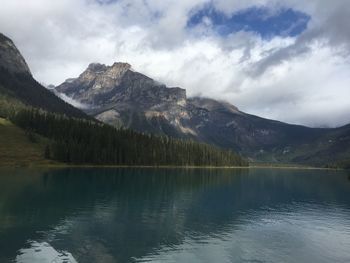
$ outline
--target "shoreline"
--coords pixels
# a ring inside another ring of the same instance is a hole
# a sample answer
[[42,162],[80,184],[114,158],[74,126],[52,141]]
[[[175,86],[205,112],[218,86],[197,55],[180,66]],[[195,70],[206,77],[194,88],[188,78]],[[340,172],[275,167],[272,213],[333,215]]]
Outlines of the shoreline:
[[226,170],[233,169],[283,169],[306,170],[347,170],[340,168],[326,168],[322,167],[302,166],[294,166],[290,165],[282,166],[284,165],[276,166],[259,165],[241,166],[186,166],[164,165],[157,166],[155,165],[148,165],[150,166],[142,165],[88,165],[90,164],[84,165],[56,164],[34,164],[32,165],[3,165],[5,166],[0,165],[0,169],[15,169],[22,168],[26,169],[45,168],[59,169],[62,168],[119,168],[130,169],[134,168],[139,169],[228,169]]

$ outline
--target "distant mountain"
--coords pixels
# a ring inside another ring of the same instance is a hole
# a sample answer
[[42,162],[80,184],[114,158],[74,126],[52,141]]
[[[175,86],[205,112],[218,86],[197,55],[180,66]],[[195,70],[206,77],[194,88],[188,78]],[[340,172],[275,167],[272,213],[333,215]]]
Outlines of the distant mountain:
[[52,112],[79,118],[90,118],[80,110],[75,108],[61,99],[37,82],[33,77],[25,60],[14,44],[12,40],[0,33],[0,102],[11,99],[11,101],[15,101],[21,104],[39,108]]
[[[185,90],[177,87],[168,87],[140,73],[133,71],[130,65],[126,63],[115,63],[111,66],[96,63],[91,65],[77,78],[69,79],[57,87],[56,91],[85,106],[84,111],[90,115],[106,123],[117,126],[121,126],[148,133],[163,134],[180,138],[188,138],[226,148],[232,149],[256,161],[277,162],[293,162],[323,165],[327,162],[350,157],[350,145],[349,131],[346,127],[337,129],[317,129],[296,125],[292,125],[262,118],[241,112],[238,108],[226,102],[205,98],[187,98]],[[337,147],[339,143],[347,146],[343,148]]]

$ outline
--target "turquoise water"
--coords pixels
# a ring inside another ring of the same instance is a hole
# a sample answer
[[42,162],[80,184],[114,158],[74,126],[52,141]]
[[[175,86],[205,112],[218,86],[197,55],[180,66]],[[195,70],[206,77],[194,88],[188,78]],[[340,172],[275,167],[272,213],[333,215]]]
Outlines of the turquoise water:
[[240,170],[169,169],[82,169],[44,170],[24,169],[0,170],[0,262],[180,262],[315,262],[350,262],[350,174],[345,171],[244,169]]

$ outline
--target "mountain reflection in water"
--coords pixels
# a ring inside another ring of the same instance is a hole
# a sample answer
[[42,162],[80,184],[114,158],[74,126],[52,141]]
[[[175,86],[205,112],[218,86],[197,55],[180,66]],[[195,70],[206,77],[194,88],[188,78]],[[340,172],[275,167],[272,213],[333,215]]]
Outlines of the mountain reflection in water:
[[320,170],[248,169],[149,169],[76,168],[72,169],[0,169],[0,262],[83,262],[299,262],[350,262],[350,184],[347,172]]

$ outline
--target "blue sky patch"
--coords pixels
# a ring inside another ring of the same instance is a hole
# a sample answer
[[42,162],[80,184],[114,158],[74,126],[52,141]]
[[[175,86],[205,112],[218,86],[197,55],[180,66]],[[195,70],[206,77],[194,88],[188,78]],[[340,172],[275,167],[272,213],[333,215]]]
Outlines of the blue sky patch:
[[277,12],[271,13],[269,9],[262,7],[253,7],[233,14],[229,17],[223,13],[216,10],[212,5],[208,5],[193,14],[190,18],[187,24],[187,28],[192,28],[202,23],[207,17],[211,21],[213,29],[220,35],[225,36],[231,33],[241,31],[252,31],[258,33],[264,38],[270,38],[274,36],[296,36],[300,34],[305,30],[310,19],[310,16],[302,12],[291,9],[281,9]]

